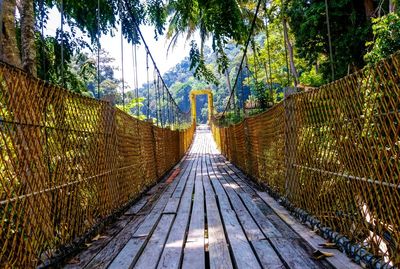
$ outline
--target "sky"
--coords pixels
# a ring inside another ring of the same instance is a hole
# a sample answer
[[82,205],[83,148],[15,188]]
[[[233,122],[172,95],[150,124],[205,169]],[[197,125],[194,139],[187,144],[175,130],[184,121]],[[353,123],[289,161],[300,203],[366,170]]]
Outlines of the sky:
[[[167,54],[169,42],[165,36],[160,36],[157,41],[154,38],[154,31],[153,27],[147,26],[141,26],[141,31],[162,75],[189,55],[190,47],[190,41],[183,38],[178,39],[177,45],[173,48]],[[121,37],[120,26],[119,26],[113,31],[115,36],[107,35],[103,35],[100,40],[102,49],[106,50],[115,61],[114,65],[119,67],[119,70],[115,70],[115,77],[120,79],[122,76]],[[134,68],[132,50],[132,45],[128,43],[125,38],[123,43],[124,73],[124,77],[125,83],[133,89],[134,83],[133,76],[134,72]],[[138,82],[139,88],[142,84],[147,82],[146,57],[146,53],[143,45],[139,45],[137,49]],[[49,19],[46,27],[45,34],[54,36],[56,31],[61,25],[61,15],[55,7],[49,11]],[[64,30],[68,32],[69,28],[64,24]],[[84,36],[79,30],[78,34]],[[88,37],[86,40],[89,41]]]

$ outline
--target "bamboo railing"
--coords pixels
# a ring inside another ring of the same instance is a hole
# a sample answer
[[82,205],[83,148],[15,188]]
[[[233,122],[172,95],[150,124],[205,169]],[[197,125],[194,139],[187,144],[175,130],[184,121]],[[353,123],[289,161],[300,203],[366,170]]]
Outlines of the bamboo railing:
[[373,66],[317,89],[292,95],[262,114],[247,118],[239,124],[224,127],[214,123],[212,128],[215,139],[223,154],[246,173],[268,187],[272,193],[277,194],[293,208],[314,217],[310,218],[315,226],[327,234],[357,261],[376,266],[377,262],[391,266],[400,266],[400,90],[400,53],[395,55]]
[[104,102],[81,96],[31,77],[17,69],[0,63],[0,256],[0,267],[33,267],[44,261],[60,254],[67,246],[72,245],[97,225],[118,210],[139,197],[142,192],[155,183],[181,159],[191,143],[195,126],[185,130],[173,130],[157,127],[149,123],[138,120]]

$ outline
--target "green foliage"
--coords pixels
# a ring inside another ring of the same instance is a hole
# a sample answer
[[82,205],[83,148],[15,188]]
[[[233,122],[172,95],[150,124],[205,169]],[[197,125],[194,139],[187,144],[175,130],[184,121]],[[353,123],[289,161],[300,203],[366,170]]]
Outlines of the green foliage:
[[244,115],[243,115],[242,111],[230,111],[226,113],[224,117],[223,117],[218,120],[219,125],[226,126],[233,124],[236,124],[240,122],[244,119]]
[[[137,44],[140,40],[135,26],[146,22],[155,26],[155,39],[166,31],[172,45],[183,35],[189,40],[196,34],[200,34],[201,44],[191,41],[190,56],[164,75],[164,79],[170,88],[179,105],[185,111],[189,109],[189,92],[193,89],[213,88],[215,108],[220,111],[224,108],[229,96],[227,81],[228,77],[232,85],[235,80],[242,54],[239,44],[243,44],[247,37],[249,28],[258,1],[217,0],[213,1],[195,0],[161,0],[139,1],[124,0],[119,2],[108,0],[101,0],[100,29],[97,24],[97,1],[82,2],[77,0],[64,1],[64,8],[67,21],[72,30],[64,35],[64,64],[60,60],[60,33],[54,38],[47,37],[42,41],[38,38],[38,48],[39,76],[79,92],[85,92],[85,88],[89,89],[88,95],[97,96],[96,60],[95,56],[85,55],[80,52],[89,45],[76,36],[76,28],[86,32],[94,42],[100,32],[104,34],[114,30],[118,19],[122,22],[123,35],[130,41]],[[264,108],[281,99],[285,88],[293,85],[293,78],[288,69],[287,52],[285,48],[282,24],[282,18],[290,22],[289,39],[296,44],[293,52],[295,65],[300,76],[300,84],[311,86],[319,86],[325,83],[330,75],[329,62],[329,53],[324,0],[297,0],[287,1],[283,7],[281,1],[273,0],[258,15],[256,22],[256,34],[247,54],[246,64],[238,81],[235,98],[238,104],[252,94]],[[329,7],[334,58],[334,65],[337,78],[346,74],[350,66],[357,69],[364,65],[365,43],[372,35],[371,24],[365,15],[365,9],[362,1],[348,0],[329,1]],[[365,57],[367,62],[374,62],[400,49],[398,15],[390,14],[382,18],[373,20],[374,43],[366,43],[372,49]],[[114,77],[113,60],[102,52],[100,76],[100,96],[113,96],[112,103],[122,104],[121,82]],[[143,114],[148,101],[151,111],[156,108],[155,96],[150,96],[139,109]],[[147,90],[153,87],[151,82],[139,89],[140,96],[147,96]],[[46,7],[60,6],[60,0],[46,0]],[[133,92],[127,91],[125,101],[129,104],[135,100]],[[204,41],[209,37],[212,41],[212,48],[204,47]],[[64,81],[59,80],[62,64],[64,72]],[[206,105],[202,99],[199,104],[200,110]],[[268,32],[269,47],[266,39]],[[43,19],[47,20],[46,14]]]
[[[64,14],[67,22],[70,27],[76,27],[83,32],[88,34],[94,44],[97,38],[100,33],[106,34],[115,30],[118,19],[122,24],[122,30],[123,34],[128,41],[136,44],[140,43],[139,33],[136,26],[146,22],[146,21],[156,26],[156,33],[162,34],[166,20],[166,11],[162,1],[158,0],[154,0],[146,2],[126,0],[120,1],[107,0],[93,1],[69,0],[63,2]],[[45,0],[46,8],[56,7],[61,10],[61,0]],[[97,13],[99,3],[100,9],[100,17]],[[38,14],[41,11],[37,10]]]
[[[363,56],[366,51],[364,46],[365,42],[371,34],[370,21],[366,19],[365,10],[363,1],[349,0],[338,0],[334,1],[328,1],[329,5],[329,13],[333,53],[335,73],[337,79],[347,74],[349,65],[355,68],[359,68],[364,65]],[[328,37],[326,21],[325,0],[291,0],[288,5],[287,10],[290,25],[296,40],[296,47],[300,57],[305,59],[310,66],[315,65],[321,55],[329,56],[329,52]],[[325,57],[326,60],[320,63],[320,70],[325,78],[330,78],[330,68],[329,57]]]
[[96,66],[94,60],[90,59],[85,55],[80,52],[82,47],[87,47],[87,44],[81,39],[76,39],[72,37],[68,33],[64,34],[64,61],[62,61],[61,54],[61,40],[60,31],[57,31],[56,37],[51,37],[49,36],[42,39],[39,33],[36,34],[37,61],[38,73],[38,77],[57,85],[63,86],[75,92],[83,93],[87,92],[87,82],[93,79],[96,74]]
[[269,103],[272,103],[272,98],[274,97],[270,96],[270,92],[267,90],[267,86],[263,81],[259,81],[255,83],[255,85],[254,90],[253,90],[257,98],[260,103],[260,107],[263,109],[267,108]]
[[214,84],[218,85],[218,81],[213,73],[206,66],[204,58],[204,55],[202,55],[197,47],[197,45],[193,40],[191,43],[190,55],[189,56],[191,61],[190,68],[192,70],[194,70],[194,76],[198,79],[203,79],[208,82],[214,83]]
[[369,47],[372,49],[363,57],[367,63],[375,63],[379,61],[400,50],[400,16],[395,13],[390,13],[385,16],[378,18],[372,20],[373,24],[372,28],[374,36],[374,41],[370,41],[365,44]]
[[162,35],[165,29],[165,25],[167,21],[167,14],[166,7],[163,2],[162,0],[149,0],[151,1],[147,1],[146,11],[148,15],[148,20],[155,28],[155,37],[157,40],[158,36],[158,35]]
[[[270,82],[285,86],[289,86],[292,80],[288,80],[288,71],[286,63],[286,54],[283,39],[283,35],[279,21],[275,21],[268,25],[269,37],[269,54],[268,51],[268,46],[264,34],[260,34],[255,40],[256,46],[249,51],[248,58],[248,64],[249,68],[257,79],[266,83],[266,84]],[[297,56],[295,59],[297,65],[299,64]],[[271,79],[269,76],[269,69],[271,69]]]
[[[94,43],[99,32],[106,34],[115,27],[117,18],[118,5],[118,1],[106,0],[100,0],[100,6],[101,10],[99,28],[98,23],[97,11],[98,1],[67,0],[69,1],[63,1],[64,14],[67,22],[70,27],[78,27],[82,32],[87,33]],[[45,0],[46,7],[49,8],[56,7],[61,10],[61,0]],[[36,9],[40,9],[39,5]],[[47,16],[43,19],[47,20]]]
[[116,107],[132,116],[137,117],[142,120],[146,118],[146,116],[142,114],[141,109],[144,105],[145,98],[141,97],[137,98],[132,98],[129,103],[128,102],[125,106],[120,104],[116,105]]
[[318,87],[326,83],[321,73],[317,73],[316,68],[312,68],[308,71],[306,71],[301,74],[300,79],[301,84],[308,86],[317,87]]
[[198,31],[200,35],[201,43],[199,50],[193,40],[191,53],[192,67],[198,77],[203,77],[209,81],[216,82],[202,61],[204,57],[204,52],[203,50],[204,42],[208,36],[212,38],[212,48],[217,54],[217,59],[218,69],[221,73],[225,72],[228,66],[227,58],[224,51],[225,46],[233,39],[241,43],[245,38],[247,33],[245,21],[242,16],[241,7],[241,1],[229,0],[217,0],[213,1],[195,0],[170,0],[168,7],[171,17],[168,27],[168,36],[171,40],[171,44],[174,44],[180,35],[185,35],[188,40]]

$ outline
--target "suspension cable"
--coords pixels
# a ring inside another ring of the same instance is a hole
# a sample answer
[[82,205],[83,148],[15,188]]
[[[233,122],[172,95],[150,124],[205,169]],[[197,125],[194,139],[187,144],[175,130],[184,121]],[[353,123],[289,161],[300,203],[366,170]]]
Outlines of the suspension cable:
[[234,98],[234,93],[238,82],[240,71],[242,70],[244,61],[246,56],[249,44],[251,40],[256,23],[257,16],[262,2],[264,0],[259,0],[257,6],[252,22],[248,37],[246,43],[241,61],[239,67],[235,80],[234,84],[231,91],[228,101],[224,109],[221,117],[224,117],[227,112],[229,104],[230,103],[232,98]]
[[162,91],[162,120],[163,126],[164,128],[166,124],[165,105],[165,87],[163,84]]
[[133,20],[133,22],[138,33],[142,41],[146,51],[148,54],[149,58],[152,62],[156,72],[159,77],[160,82],[165,86],[166,92],[166,94],[170,96],[174,106],[178,107],[177,108],[178,113],[182,114],[186,116],[190,114],[190,110],[185,112],[181,110],[181,109],[178,105],[173,97],[162,76],[150,50],[137,22],[134,15],[132,11],[129,7],[126,7],[126,9],[130,14]]
[[171,101],[169,95],[167,95],[167,126],[170,125],[170,103]]
[[149,120],[150,116],[150,90],[149,73],[149,65],[148,58],[148,54],[146,51],[146,62],[147,78],[147,120]]
[[64,74],[64,0],[61,0],[61,37],[61,73],[62,87],[65,87]]
[[101,48],[100,37],[101,33],[100,24],[100,0],[98,0],[97,3],[97,99],[100,99],[100,52]]
[[[288,56],[288,50],[285,38],[284,31],[284,26],[282,22],[282,28],[283,40],[285,52],[285,58],[286,68],[287,82],[288,87],[290,84],[290,72]],[[282,0],[282,4],[283,6],[283,2]]]
[[134,61],[133,60],[134,74],[134,85],[135,89],[136,107],[136,111],[137,117],[139,120],[140,115],[140,111],[139,94],[139,86],[138,77],[137,58],[137,48],[136,44],[132,44],[132,53]]
[[125,110],[125,89],[124,72],[124,49],[123,42],[124,40],[123,35],[123,31],[122,20],[121,22],[121,70],[122,88],[122,95],[123,107]]
[[154,74],[154,86],[155,92],[154,90],[155,100],[155,106],[156,122],[157,127],[159,124],[159,106],[158,101],[159,103],[158,92],[158,78],[155,74],[155,71]]
[[158,116],[160,124],[161,128],[163,124],[162,116],[161,99],[160,79],[159,75],[158,77],[157,75],[157,86],[158,102]]
[[[46,63],[45,50],[44,45],[45,47],[44,28],[44,21],[45,13],[44,4],[44,0],[40,0],[39,6],[40,12],[40,18],[41,38],[41,52],[42,68],[43,78],[46,82],[47,80]],[[1,21],[2,21],[1,17],[0,20]],[[0,31],[0,35],[1,37],[1,33]]]
[[[270,47],[269,28],[269,23],[267,16],[265,19],[266,37],[267,50],[268,64],[268,68],[269,74],[267,77],[269,78],[270,97],[272,101],[272,103],[274,103],[273,92],[273,83],[272,76],[271,57]],[[265,12],[267,9],[266,4],[265,6]],[[267,75],[267,70],[265,70],[266,74]],[[265,13],[266,15],[266,12]],[[267,81],[268,83],[268,80]]]
[[244,78],[243,75],[243,68],[240,73],[240,79],[241,95],[241,99],[242,107],[243,115],[245,115],[245,101],[244,94],[243,79]]
[[256,45],[254,39],[252,39],[251,45],[253,53],[254,67],[255,83],[256,85],[258,82],[258,63],[259,65],[257,54],[257,50]]
[[330,25],[329,12],[328,2],[329,1],[325,0],[326,18],[327,27],[328,39],[329,48],[330,58],[330,63],[332,75],[332,81],[336,80],[335,79],[335,74],[333,58],[332,46],[331,39]]

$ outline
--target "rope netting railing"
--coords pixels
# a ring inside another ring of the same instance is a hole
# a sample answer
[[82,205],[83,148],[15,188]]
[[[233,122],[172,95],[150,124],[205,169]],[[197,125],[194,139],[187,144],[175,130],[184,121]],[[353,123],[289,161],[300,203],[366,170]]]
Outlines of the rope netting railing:
[[214,124],[212,128],[215,139],[224,155],[231,161],[279,197],[283,203],[305,222],[318,230],[325,238],[329,238],[356,261],[374,268],[387,268],[400,266],[400,127],[400,54],[398,53],[383,61],[335,82],[310,91],[294,94],[264,113],[246,119],[238,124],[225,127]]
[[92,229],[139,197],[141,193],[155,183],[179,161],[190,145],[194,131],[194,126],[184,130],[172,130],[168,128],[160,128],[148,122],[141,121],[111,106],[108,102],[100,101],[78,95],[29,76],[18,69],[0,63],[0,251],[0,267],[32,267],[57,256],[62,256],[64,251],[89,234]]

